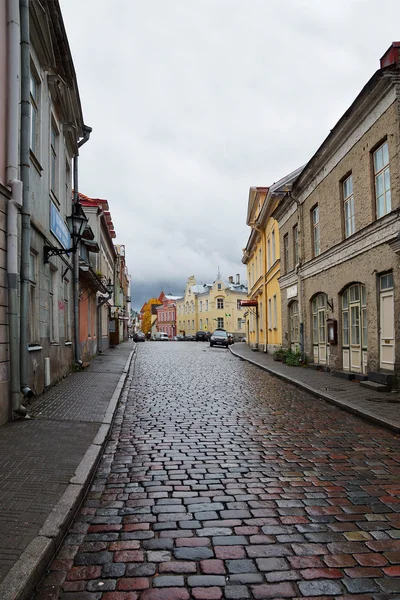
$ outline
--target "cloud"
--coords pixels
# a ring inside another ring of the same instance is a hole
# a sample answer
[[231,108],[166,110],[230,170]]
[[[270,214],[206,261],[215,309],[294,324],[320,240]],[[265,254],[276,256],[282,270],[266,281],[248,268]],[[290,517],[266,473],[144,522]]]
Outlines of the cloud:
[[90,142],[82,148],[80,183],[83,194],[108,198],[119,244],[124,242],[132,281],[132,296],[137,307],[150,295],[158,295],[160,285],[176,294],[182,291],[188,276],[194,274],[200,280],[213,280],[219,265],[224,276],[245,272],[240,260],[249,232],[245,223],[249,186],[271,184],[309,159],[379,65],[379,58],[398,35],[400,8],[398,1],[388,0],[384,6],[376,0],[338,0],[329,3],[318,0],[150,0],[60,0],[76,70],[85,120],[94,129]]

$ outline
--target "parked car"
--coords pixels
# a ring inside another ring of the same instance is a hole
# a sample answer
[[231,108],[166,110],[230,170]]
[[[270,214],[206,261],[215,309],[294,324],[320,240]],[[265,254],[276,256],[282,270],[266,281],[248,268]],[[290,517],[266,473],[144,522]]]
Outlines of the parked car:
[[185,341],[196,341],[196,337],[193,335],[190,334],[185,336]]
[[217,345],[223,346],[227,348],[229,344],[229,341],[228,334],[225,330],[221,329],[216,329],[210,338],[210,347],[214,347],[212,346]]
[[133,334],[133,340],[136,342],[144,342],[145,340],[145,335],[142,331],[138,331]]
[[155,341],[170,341],[169,338],[169,336],[164,332],[157,332],[155,335]]
[[206,331],[198,331],[195,335],[195,340],[198,341],[207,341],[208,339],[208,335]]

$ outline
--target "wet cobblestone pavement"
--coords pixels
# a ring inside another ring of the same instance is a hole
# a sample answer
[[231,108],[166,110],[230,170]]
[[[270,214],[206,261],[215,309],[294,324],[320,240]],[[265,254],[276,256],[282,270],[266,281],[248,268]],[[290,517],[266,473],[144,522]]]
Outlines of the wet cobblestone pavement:
[[202,343],[153,343],[139,344],[134,375],[118,409],[112,434],[88,496],[34,600],[195,600],[289,598],[381,600],[400,597],[400,437],[368,423],[295,388],[238,359],[223,349],[212,349]]

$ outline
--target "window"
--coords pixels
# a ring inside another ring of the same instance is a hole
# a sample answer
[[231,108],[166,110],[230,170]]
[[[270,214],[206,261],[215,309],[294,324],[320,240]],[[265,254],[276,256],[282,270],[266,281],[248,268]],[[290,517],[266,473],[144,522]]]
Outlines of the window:
[[373,159],[375,182],[376,207],[377,215],[377,219],[387,214],[391,211],[391,197],[390,176],[389,159],[388,142],[384,142],[373,154]]
[[366,350],[368,343],[367,315],[366,298],[366,289],[364,285],[356,284],[351,286],[343,292],[342,297],[342,346],[361,346]]
[[69,305],[69,282],[66,278],[64,281],[64,335],[65,341],[69,341],[71,338],[70,324]]
[[194,330],[195,329],[194,324],[194,320],[192,320],[192,330]]
[[58,197],[58,149],[59,135],[54,123],[51,124],[50,145],[50,188],[53,193]]
[[55,269],[51,269],[50,273],[49,282],[49,299],[50,303],[49,307],[50,327],[50,341],[54,342],[58,342],[59,338],[58,327],[57,290],[57,272]]
[[206,329],[208,329],[208,325],[209,323],[208,318],[206,318]]
[[40,86],[38,80],[32,72],[31,68],[30,81],[30,113],[31,119],[30,142],[30,148],[33,153],[37,156],[39,149],[39,108]]
[[273,228],[271,236],[272,255],[272,264],[274,264],[276,260],[276,254],[275,235],[275,231]]
[[224,319],[220,317],[217,320],[217,327],[220,328],[224,328]]
[[208,306],[209,302],[210,301],[206,300],[206,311],[208,311]]
[[222,286],[221,282],[220,284],[219,282],[217,286],[219,291],[220,289],[221,291]]
[[237,310],[242,310],[241,301],[242,300],[237,300]]
[[296,267],[299,262],[299,244],[298,229],[298,225],[296,224],[293,228],[293,232],[294,252],[294,266]]
[[380,291],[388,290],[393,289],[394,285],[393,277],[393,273],[388,273],[386,274],[381,276],[380,279]]
[[224,307],[224,299],[222,298],[217,298],[217,309],[223,309]]
[[201,318],[200,320],[200,330],[204,329],[203,328],[203,322]]
[[262,251],[260,247],[259,252],[259,276],[261,277],[263,275],[262,262]]
[[277,329],[277,298],[275,294],[273,297],[273,325],[274,329]]
[[242,320],[243,319],[239,318],[237,320],[237,329],[240,330],[242,329]]
[[36,299],[37,268],[37,255],[31,252],[30,255],[29,278],[30,283],[29,290],[30,299],[28,320],[29,336],[29,343],[33,345],[38,342],[37,329],[37,325],[36,308],[37,304]]
[[203,304],[201,300],[199,303],[199,312],[202,312],[202,306]]
[[260,301],[259,308],[259,318],[260,330],[264,329],[263,328],[262,317],[262,304]]
[[298,347],[299,343],[299,306],[297,301],[293,301],[289,308],[290,328],[290,340],[291,344]]
[[268,329],[271,330],[272,330],[272,300],[270,297],[268,300]]
[[345,232],[345,237],[347,238],[355,233],[355,227],[354,204],[354,198],[353,187],[352,174],[342,183],[343,192],[344,210]]
[[288,234],[285,234],[283,238],[284,254],[284,273],[288,273],[289,269],[289,238]]
[[318,205],[311,210],[312,217],[312,232],[313,250],[314,256],[318,256],[320,253],[320,237],[319,214],[319,209]]
[[268,237],[267,246],[267,269],[269,269],[271,265],[271,251],[270,244],[270,240]]

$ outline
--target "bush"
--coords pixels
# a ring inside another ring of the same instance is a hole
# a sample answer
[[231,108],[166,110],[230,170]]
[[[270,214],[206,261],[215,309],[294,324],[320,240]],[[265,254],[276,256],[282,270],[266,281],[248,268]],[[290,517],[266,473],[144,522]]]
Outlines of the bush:
[[289,365],[290,366],[300,366],[302,363],[301,353],[297,349],[294,353],[292,350],[288,350],[286,353],[284,360],[285,364]]

